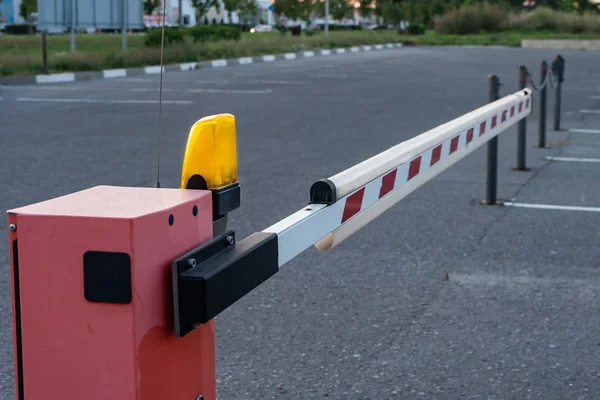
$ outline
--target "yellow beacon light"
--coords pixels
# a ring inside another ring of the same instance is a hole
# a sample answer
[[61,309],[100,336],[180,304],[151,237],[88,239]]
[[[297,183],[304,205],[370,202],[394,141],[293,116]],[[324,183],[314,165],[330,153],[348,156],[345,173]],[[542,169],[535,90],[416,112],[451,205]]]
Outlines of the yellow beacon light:
[[236,130],[235,117],[230,114],[217,114],[200,119],[192,127],[189,134],[183,161],[181,180],[181,188],[189,188],[190,180],[198,179],[198,175],[204,179],[206,187],[194,187],[192,188],[215,190],[236,183],[238,179],[237,170]]
[[188,138],[183,160],[180,189],[212,190],[213,221],[221,221],[221,226],[214,231],[219,233],[226,225],[226,217],[228,213],[240,207],[241,197],[241,189],[238,182],[237,165],[236,132],[235,116],[226,113],[209,116],[201,119],[192,126]]

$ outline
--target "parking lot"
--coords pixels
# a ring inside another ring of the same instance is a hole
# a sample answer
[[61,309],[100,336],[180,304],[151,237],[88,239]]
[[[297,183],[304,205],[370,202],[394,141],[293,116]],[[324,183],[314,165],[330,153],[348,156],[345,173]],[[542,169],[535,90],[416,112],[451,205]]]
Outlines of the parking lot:
[[[216,322],[217,354],[217,384],[219,399],[469,399],[596,399],[600,390],[600,296],[597,288],[600,282],[600,184],[600,53],[560,52],[566,60],[562,131],[552,132],[552,90],[548,102],[548,149],[536,149],[538,103],[534,94],[534,113],[528,119],[527,172],[512,171],[516,161],[516,127],[499,136],[499,197],[520,207],[479,205],[485,190],[485,146],[416,191],[384,215],[327,254],[311,249],[285,266],[281,272],[218,317]],[[524,63],[537,79],[541,59],[551,62],[557,52],[546,50],[463,47],[409,47],[360,53],[164,74],[161,158],[162,187],[178,187],[183,152],[189,130],[196,119],[225,111],[236,115],[242,207],[230,216],[230,226],[240,238],[265,228],[307,204],[310,185],[397,144],[487,103],[487,74],[499,74],[502,96],[517,91],[517,68]],[[158,75],[72,83],[0,87],[0,141],[2,149],[0,208],[6,210],[97,185],[153,186],[156,175]],[[0,399],[14,399],[9,267],[5,218],[0,219],[0,333]]]

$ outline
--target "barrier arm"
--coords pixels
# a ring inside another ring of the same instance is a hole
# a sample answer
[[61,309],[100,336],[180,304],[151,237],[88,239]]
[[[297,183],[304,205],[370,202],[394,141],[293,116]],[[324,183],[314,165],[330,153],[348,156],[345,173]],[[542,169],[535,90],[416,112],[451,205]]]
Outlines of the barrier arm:
[[532,91],[524,89],[495,101],[406,141],[331,177],[314,183],[310,190],[310,204],[266,229],[237,242],[233,231],[224,231],[212,240],[174,260],[172,269],[175,330],[176,336],[183,336],[210,320],[276,273],[285,264],[314,244],[319,251],[327,251],[337,245],[424,184],[490,140],[528,116],[532,110]]

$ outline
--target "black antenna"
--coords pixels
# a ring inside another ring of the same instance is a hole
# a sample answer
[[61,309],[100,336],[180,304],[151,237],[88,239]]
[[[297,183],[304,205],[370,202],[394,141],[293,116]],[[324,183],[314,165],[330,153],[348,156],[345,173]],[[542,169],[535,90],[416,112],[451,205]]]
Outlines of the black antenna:
[[159,188],[161,187],[160,182],[160,152],[161,148],[160,144],[161,132],[161,123],[162,101],[163,72],[163,58],[164,46],[165,28],[166,6],[167,0],[163,0],[162,21],[161,49],[160,56],[160,76],[159,93],[158,116],[158,124],[157,147],[157,172],[156,181],[154,187]]

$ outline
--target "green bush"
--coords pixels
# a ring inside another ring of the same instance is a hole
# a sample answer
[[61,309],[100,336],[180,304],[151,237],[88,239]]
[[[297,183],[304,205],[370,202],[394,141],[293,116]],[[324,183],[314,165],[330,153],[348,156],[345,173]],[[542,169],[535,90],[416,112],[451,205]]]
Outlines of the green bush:
[[527,13],[514,14],[510,16],[508,27],[511,29],[526,31],[552,31],[568,33],[596,33],[600,32],[600,16],[591,14],[580,15],[575,13],[560,12],[549,8],[542,7],[538,7],[534,10]]
[[11,25],[6,25],[5,29],[7,34],[19,35],[23,35],[36,32],[36,27],[32,25],[33,26],[29,26],[28,24],[9,24]]
[[426,30],[425,24],[421,23],[410,23],[407,28],[407,33],[411,35],[420,35],[425,34]]
[[[172,44],[182,43],[184,40],[184,36],[185,30],[174,27],[165,28],[165,32],[164,43],[166,47]],[[162,30],[159,28],[148,30],[145,34],[145,45],[149,47],[160,47],[162,39]]]
[[234,27],[228,26],[206,25],[200,25],[194,27],[190,29],[190,34],[194,42],[204,42],[220,40],[241,40],[241,34],[240,30]]
[[476,34],[483,31],[488,32],[497,32],[506,28],[509,16],[507,10],[500,6],[486,2],[477,4],[467,5],[453,10],[443,15],[434,18],[434,24],[436,32],[443,34]]

